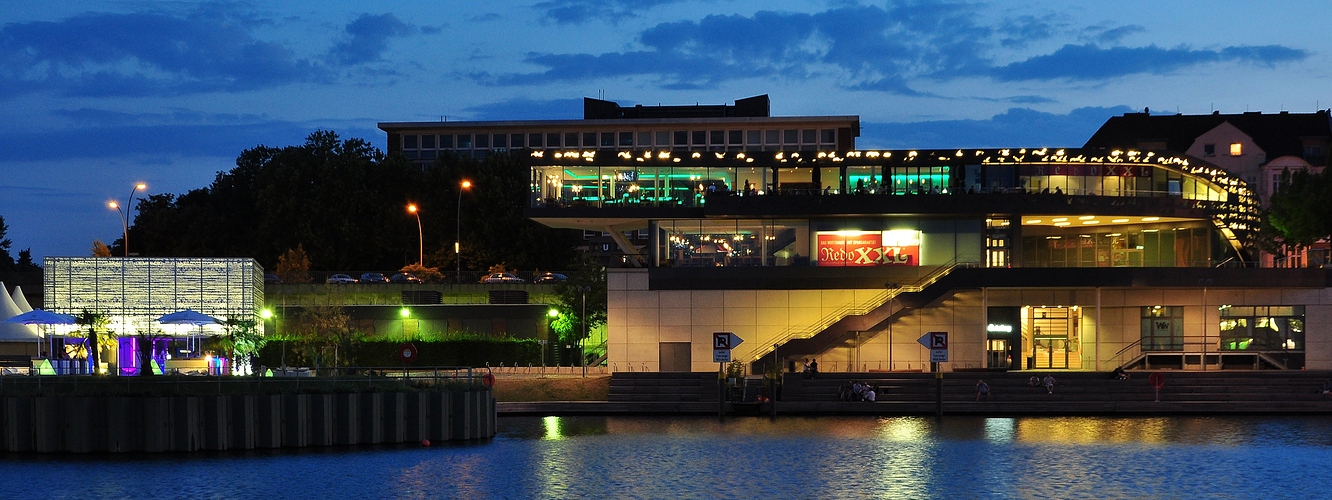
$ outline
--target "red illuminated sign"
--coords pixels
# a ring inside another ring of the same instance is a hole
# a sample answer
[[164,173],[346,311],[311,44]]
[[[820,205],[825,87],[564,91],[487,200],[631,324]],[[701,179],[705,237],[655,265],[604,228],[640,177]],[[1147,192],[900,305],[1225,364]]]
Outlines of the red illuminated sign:
[[817,233],[817,266],[919,266],[920,252],[920,232],[913,230],[895,230],[893,231],[842,231]]

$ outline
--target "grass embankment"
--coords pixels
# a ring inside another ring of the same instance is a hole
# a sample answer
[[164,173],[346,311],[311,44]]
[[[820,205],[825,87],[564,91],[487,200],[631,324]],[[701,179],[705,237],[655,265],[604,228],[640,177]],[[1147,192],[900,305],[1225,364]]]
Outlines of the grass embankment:
[[500,402],[576,401],[608,401],[610,375],[604,376],[572,377],[548,377],[544,378],[528,377],[502,377],[497,380],[493,389],[496,400]]

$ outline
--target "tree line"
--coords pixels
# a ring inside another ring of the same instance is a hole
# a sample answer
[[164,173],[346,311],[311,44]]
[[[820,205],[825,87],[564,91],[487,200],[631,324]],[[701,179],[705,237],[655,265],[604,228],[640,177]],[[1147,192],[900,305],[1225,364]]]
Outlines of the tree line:
[[[153,194],[138,202],[138,212],[129,230],[133,252],[143,256],[197,257],[253,257],[267,269],[275,269],[281,255],[300,246],[308,257],[311,270],[396,270],[417,261],[418,244],[417,219],[405,209],[410,202],[418,205],[426,267],[455,268],[453,246],[460,208],[463,271],[484,271],[497,264],[528,270],[560,270],[573,266],[579,235],[576,231],[552,229],[526,219],[522,213],[529,196],[530,173],[520,159],[503,153],[478,160],[446,154],[424,169],[397,155],[387,155],[360,138],[342,139],[333,130],[310,133],[302,145],[282,147],[258,146],[241,152],[232,170],[218,173],[211,185],[181,194]],[[123,252],[123,240],[116,240],[110,249],[114,256]],[[463,179],[471,182],[471,188],[459,194]]]

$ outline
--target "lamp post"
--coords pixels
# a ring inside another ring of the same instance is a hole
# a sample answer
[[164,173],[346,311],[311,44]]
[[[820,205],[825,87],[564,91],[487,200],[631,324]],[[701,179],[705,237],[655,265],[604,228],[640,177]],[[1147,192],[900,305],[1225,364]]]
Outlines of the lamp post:
[[581,285],[576,288],[581,293],[582,299],[582,313],[580,316],[580,321],[582,328],[582,335],[579,342],[579,347],[580,363],[582,366],[583,378],[586,374],[587,362],[584,349],[587,336],[586,307],[586,298],[587,292],[591,291],[591,287]]
[[473,185],[467,180],[462,180],[458,194],[456,235],[455,244],[455,256],[457,277],[456,278],[457,282],[461,284],[461,265],[460,246],[461,234],[460,230],[461,224],[461,198],[463,191],[468,189]]
[[407,204],[407,211],[415,216],[418,223],[418,264],[422,267],[424,267],[423,258],[423,234],[421,222],[417,205],[413,204]]
[[132,206],[134,196],[136,191],[141,191],[146,190],[146,183],[140,182],[134,185],[128,198],[127,205],[122,208],[114,201],[109,202],[108,205],[110,208],[117,209],[120,214],[122,219],[123,235],[123,244],[125,257],[129,257],[128,244],[128,220]]

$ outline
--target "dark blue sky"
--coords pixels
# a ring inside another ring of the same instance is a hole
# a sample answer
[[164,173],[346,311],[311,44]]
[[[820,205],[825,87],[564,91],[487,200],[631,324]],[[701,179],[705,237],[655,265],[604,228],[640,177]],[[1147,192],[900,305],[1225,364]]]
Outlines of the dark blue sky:
[[205,186],[246,147],[295,145],[317,128],[383,143],[376,121],[580,118],[582,97],[604,95],[623,104],[718,104],[757,94],[771,94],[774,115],[861,115],[863,148],[1078,146],[1109,116],[1147,107],[1160,112],[1310,111],[1330,105],[1327,23],[1332,4],[1317,2],[1118,1],[1086,6],[1051,0],[976,3],[919,1],[789,1],[567,0],[470,2],[33,2],[6,6],[0,19],[0,207],[16,249],[32,248],[35,255],[87,255],[93,238],[109,242],[120,236],[120,218],[105,202],[125,199],[135,181],[147,182],[151,193],[178,193]]

